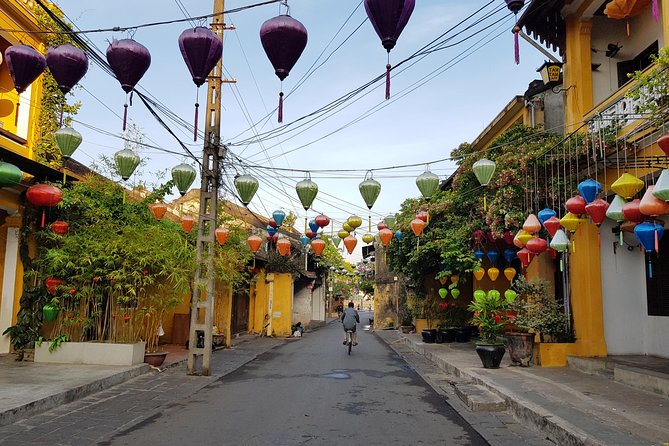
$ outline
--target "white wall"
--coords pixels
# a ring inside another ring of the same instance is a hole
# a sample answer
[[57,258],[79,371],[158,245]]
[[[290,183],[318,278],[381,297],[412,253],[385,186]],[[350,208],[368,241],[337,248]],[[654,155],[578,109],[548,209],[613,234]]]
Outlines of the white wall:
[[298,291],[295,292],[293,300],[292,318],[291,323],[301,322],[303,327],[305,327],[311,319],[311,293],[305,286]]
[[19,240],[19,229],[10,227],[7,231],[7,236],[5,249],[4,268],[0,301],[0,353],[8,353],[10,348],[10,337],[7,335],[1,335],[8,327],[12,325],[14,300],[16,281],[16,270],[18,262]]
[[[648,316],[644,256],[637,247],[631,252],[616,245],[616,254],[614,254],[613,243],[618,237],[610,232],[614,224],[608,220],[601,227],[601,259],[604,331],[609,355],[634,354],[645,354],[669,357],[669,345],[666,341],[669,337],[669,317]],[[639,245],[633,234],[625,233],[625,240],[635,246]]]

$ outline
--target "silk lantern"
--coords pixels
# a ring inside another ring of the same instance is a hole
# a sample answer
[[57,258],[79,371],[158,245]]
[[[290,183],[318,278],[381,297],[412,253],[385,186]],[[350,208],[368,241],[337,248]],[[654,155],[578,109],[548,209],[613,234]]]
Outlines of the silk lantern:
[[312,219],[313,220],[309,220],[308,225],[309,228],[314,234],[317,233],[320,228],[318,224]]
[[153,203],[148,206],[150,210],[156,219],[160,221],[163,218],[167,211],[167,206],[163,203]]
[[560,223],[564,228],[573,233],[577,230],[579,226],[583,223],[583,219],[580,218],[576,215],[569,211],[560,221]]
[[485,270],[484,269],[480,267],[473,271],[473,274],[477,281],[481,281],[485,274]]
[[660,148],[665,154],[665,155],[669,157],[669,135],[664,135],[657,140],[657,143]]
[[180,223],[185,233],[188,234],[190,233],[196,222],[196,219],[193,217],[188,215],[184,215],[181,219]]
[[606,213],[609,207],[609,203],[600,198],[596,198],[588,204],[585,208],[586,212],[590,217],[593,223],[598,227],[602,224],[606,217]]
[[487,274],[490,279],[490,280],[494,282],[498,277],[500,272],[498,268],[494,267],[487,269]]
[[545,221],[543,223],[544,226],[551,238],[554,237],[555,234],[560,227],[560,219],[556,216],[554,216],[549,218]]
[[43,208],[41,223],[41,227],[43,228],[45,224],[45,208],[54,206],[62,201],[62,191],[57,187],[47,184],[37,184],[30,187],[26,192],[26,198],[29,203],[34,206]]
[[384,247],[387,247],[391,240],[392,240],[393,234],[391,230],[387,228],[385,228],[380,231],[379,232],[379,237]]
[[513,232],[507,230],[503,232],[502,236],[502,240],[508,245],[512,245],[513,243],[514,236]]
[[487,256],[490,261],[492,264],[496,264],[499,258],[499,252],[495,250],[491,250],[487,252]]
[[511,267],[506,267],[503,272],[508,281],[511,282],[515,277],[517,273],[516,269]]
[[234,184],[242,203],[247,206],[253,198],[257,191],[259,187],[259,183],[257,179],[252,176],[247,174],[243,174],[234,178]]
[[580,194],[588,204],[595,200],[602,191],[602,185],[597,181],[589,178],[578,184],[577,188]]
[[510,289],[505,291],[504,296],[505,298],[508,303],[513,303],[515,300],[517,296],[517,293],[513,290]]
[[636,223],[642,222],[645,218],[645,215],[641,213],[640,208],[640,199],[634,199],[624,204],[622,208],[622,213],[625,220]]
[[229,237],[230,231],[226,228],[217,228],[215,231],[215,238],[219,245],[224,246],[227,241]]
[[402,241],[403,237],[403,234],[401,230],[397,230],[396,232],[395,230],[395,237],[396,237],[398,241]]
[[344,230],[346,229],[340,229],[337,234],[340,239],[343,239],[350,235],[349,231]]
[[193,183],[196,178],[197,173],[195,169],[191,166],[185,163],[181,163],[171,169],[172,179],[178,190],[181,196],[184,196]]
[[23,177],[23,172],[16,166],[12,164],[0,161],[0,187],[13,187],[19,184]]
[[510,264],[517,256],[516,257],[516,252],[512,249],[505,249],[503,253],[505,259],[508,264]]
[[323,214],[321,214],[314,218],[315,223],[321,228],[323,228],[329,225],[330,223],[330,218]]
[[420,219],[416,218],[411,221],[410,226],[413,232],[416,237],[420,237],[423,233],[423,230],[425,226],[425,222]]
[[[473,164],[472,169],[477,179],[482,186],[486,187],[489,183],[495,171],[496,167],[496,163],[490,160],[486,159],[480,159]],[[484,200],[484,211],[488,210],[487,209],[487,199],[485,192],[483,196]]]
[[576,195],[568,199],[565,203],[565,207],[568,212],[574,215],[579,217],[585,213],[585,207],[587,203],[585,199],[580,195]]
[[82,135],[72,127],[59,128],[54,134],[54,137],[57,145],[61,152],[62,159],[68,159],[80,145],[82,141]]
[[451,294],[453,298],[454,299],[458,299],[458,298],[460,295],[460,290],[456,288],[452,288],[454,289],[451,289]]
[[[661,239],[664,233],[664,228],[659,224],[648,222],[644,222],[637,225],[634,229],[635,236],[642,246],[647,254],[658,251],[659,246],[659,239]],[[649,277],[653,278],[651,257],[648,254],[648,267]]]
[[529,266],[535,255],[535,254],[530,251],[526,248],[522,248],[522,249],[518,251],[517,255],[521,262],[521,264],[523,268],[527,268]]
[[639,210],[642,214],[654,217],[665,214],[669,213],[669,203],[663,200],[657,198],[653,195],[654,185],[649,185],[641,200],[639,204]]
[[544,238],[535,237],[527,243],[525,248],[532,253],[537,255],[545,252],[548,246],[547,242]]
[[442,287],[443,288],[439,288],[438,292],[440,297],[443,299],[445,299],[446,298],[448,294],[448,290],[447,289]]
[[359,185],[359,190],[362,197],[367,207],[371,210],[374,204],[380,193],[381,189],[381,185],[378,181],[374,180],[371,172],[368,172],[369,178],[365,177],[365,178]]
[[475,258],[479,261],[482,261],[485,255],[485,253],[484,251],[479,249],[480,250],[475,250],[474,253]]
[[68,223],[64,221],[58,220],[54,222],[53,222],[51,226],[52,231],[56,234],[62,236],[66,235],[69,231],[69,223]]
[[541,223],[535,214],[530,214],[526,219],[523,225],[523,230],[530,234],[534,234],[540,231],[541,227]]
[[286,216],[285,212],[282,210],[275,210],[272,215],[272,217],[278,226],[281,226]]
[[47,64],[44,56],[30,46],[26,45],[12,45],[5,50],[5,57],[10,76],[12,80],[17,93],[21,94],[34,82],[45,69]]
[[613,199],[606,212],[606,217],[615,222],[618,223],[619,231],[620,243],[621,247],[623,244],[623,232],[619,225],[624,221],[623,210],[623,206],[627,203],[620,195],[615,195]]
[[311,246],[316,256],[320,257],[323,251],[326,246],[326,242],[324,240],[320,239],[315,239],[311,241]]
[[285,256],[290,254],[290,250],[291,244],[288,238],[281,238],[276,242],[276,246],[279,253],[282,257],[286,257]]
[[377,230],[381,231],[381,230],[385,228],[389,229],[389,227],[387,223],[384,222],[386,221],[382,221],[378,223],[377,224]]
[[564,230],[561,229],[556,232],[555,236],[551,239],[550,247],[559,252],[564,252],[568,250],[570,243],[568,238]]
[[416,178],[416,184],[424,199],[429,200],[434,194],[438,190],[439,184],[439,177],[435,174],[428,170],[427,170]]
[[669,169],[663,169],[653,189],[653,195],[657,198],[665,201],[669,201]]
[[[54,79],[58,85],[59,90],[65,95],[81,80],[88,70],[89,64],[88,58],[85,52],[71,44],[67,43],[48,50],[45,58],[50,71]],[[61,104],[60,125],[62,126],[63,111],[65,100],[64,96]]]
[[247,243],[251,251],[255,254],[260,248],[262,244],[262,240],[259,236],[255,235],[252,235],[247,238]]
[[370,233],[367,233],[362,236],[363,243],[369,244],[373,242],[374,240],[374,235]]
[[129,149],[124,149],[115,153],[114,158],[116,168],[119,174],[124,181],[127,181],[134,172],[137,167],[140,163],[140,157],[133,151]]
[[318,191],[318,185],[311,180],[310,176],[302,180],[296,184],[296,192],[301,203],[306,212],[310,208],[314,201],[317,195]]
[[644,187],[644,182],[629,173],[625,172],[611,185],[611,189],[613,192],[627,200],[629,200],[636,194]]
[[304,234],[300,236],[300,242],[301,242],[303,246],[307,246],[310,242],[310,239]]
[[537,217],[539,221],[540,221],[542,225],[549,219],[553,217],[556,217],[556,212],[552,209],[548,208],[544,208],[537,213]]
[[357,239],[349,234],[344,240],[344,244],[348,253],[351,254],[355,248],[357,244]]

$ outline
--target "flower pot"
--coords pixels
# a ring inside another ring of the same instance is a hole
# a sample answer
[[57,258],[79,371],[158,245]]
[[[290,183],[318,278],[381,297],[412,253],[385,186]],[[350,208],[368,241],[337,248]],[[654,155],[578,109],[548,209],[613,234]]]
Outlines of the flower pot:
[[470,337],[475,338],[479,337],[480,334],[478,326],[472,325],[470,326],[468,326],[468,327],[470,331]]
[[442,338],[443,343],[451,343],[455,341],[455,330],[452,328],[447,328],[445,329],[441,329],[439,330],[441,334]]
[[477,344],[476,351],[480,358],[482,362],[484,368],[499,368],[500,364],[505,352],[505,348],[503,344]]
[[535,335],[534,333],[527,333],[509,332],[504,334],[504,343],[509,351],[510,357],[514,365],[519,365],[525,367],[529,366],[533,356],[534,341]]
[[152,366],[158,367],[163,364],[167,356],[168,352],[155,352],[151,353],[144,353],[144,362]]
[[60,310],[59,308],[54,306],[50,304],[45,304],[42,310],[43,314],[43,319],[46,321],[50,322],[55,321],[57,317]]
[[412,325],[401,325],[400,328],[401,333],[406,334],[413,332],[414,328]]
[[469,342],[470,338],[471,330],[467,327],[460,327],[454,329],[455,337],[455,341],[458,342],[464,343],[465,342]]
[[436,339],[436,335],[437,331],[436,329],[423,329],[421,333],[422,338],[424,343],[434,343]]
[[443,334],[441,330],[439,329],[437,329],[435,335],[435,343],[440,344],[444,342],[443,338]]

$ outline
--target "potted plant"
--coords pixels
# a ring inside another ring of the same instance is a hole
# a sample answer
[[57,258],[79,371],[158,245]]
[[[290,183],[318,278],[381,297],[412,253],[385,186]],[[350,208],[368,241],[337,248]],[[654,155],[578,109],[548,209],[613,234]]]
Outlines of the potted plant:
[[474,299],[467,308],[473,313],[472,323],[479,327],[480,337],[476,345],[476,350],[483,364],[484,368],[498,368],[502,358],[505,352],[505,348],[499,337],[506,325],[506,319],[505,317],[508,305],[497,290],[490,290],[487,294],[482,290],[476,290],[474,293]]
[[504,340],[513,364],[525,367],[529,366],[533,357],[535,332],[529,332],[534,329],[536,324],[536,304],[543,299],[547,292],[547,283],[542,280],[527,281],[522,276],[513,283],[513,287],[505,292],[508,308],[506,315],[508,320]]

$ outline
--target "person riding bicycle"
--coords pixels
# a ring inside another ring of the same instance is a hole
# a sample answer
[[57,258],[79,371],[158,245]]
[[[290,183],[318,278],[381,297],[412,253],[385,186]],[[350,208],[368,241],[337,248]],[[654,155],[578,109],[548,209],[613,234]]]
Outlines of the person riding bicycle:
[[[355,310],[353,302],[349,302],[347,308],[343,312],[341,318],[345,332],[350,330],[352,338],[352,345],[357,345],[357,341],[356,324],[360,322],[359,315],[357,311]],[[345,336],[343,344],[346,345],[347,341]]]

